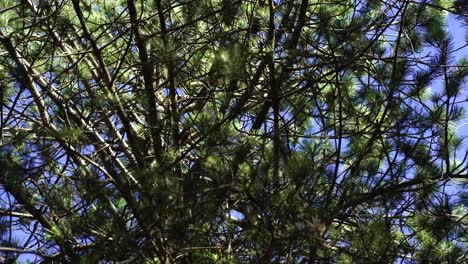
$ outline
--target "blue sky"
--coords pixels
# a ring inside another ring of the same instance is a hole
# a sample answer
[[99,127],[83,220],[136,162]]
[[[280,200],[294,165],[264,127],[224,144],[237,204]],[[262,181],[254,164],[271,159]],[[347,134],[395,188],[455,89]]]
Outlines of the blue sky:
[[[462,23],[453,16],[449,14],[447,21],[448,30],[452,35],[454,40],[455,46],[455,50],[458,49],[454,54],[456,60],[460,59],[463,57],[468,57],[468,31],[462,27]],[[462,137],[468,137],[468,113],[465,113],[463,120],[459,121],[457,124],[458,135]],[[465,111],[468,111],[468,80],[465,81],[460,99],[464,100],[463,106],[464,104]],[[464,141],[464,152],[468,151],[468,139]],[[464,155],[464,153],[460,151],[459,156]]]

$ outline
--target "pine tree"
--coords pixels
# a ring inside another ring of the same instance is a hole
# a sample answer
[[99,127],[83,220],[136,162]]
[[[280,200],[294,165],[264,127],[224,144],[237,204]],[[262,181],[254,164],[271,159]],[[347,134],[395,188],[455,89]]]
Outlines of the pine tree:
[[0,5],[0,87],[1,91],[0,166],[0,259],[14,263],[23,253],[42,263],[343,263],[461,263],[467,256],[467,148],[459,127],[465,118],[468,59],[453,56],[461,47],[453,41],[453,27],[445,22],[450,14],[464,22],[468,17],[463,1],[337,1],[146,0],[138,1],[41,0],[37,1],[3,1]]

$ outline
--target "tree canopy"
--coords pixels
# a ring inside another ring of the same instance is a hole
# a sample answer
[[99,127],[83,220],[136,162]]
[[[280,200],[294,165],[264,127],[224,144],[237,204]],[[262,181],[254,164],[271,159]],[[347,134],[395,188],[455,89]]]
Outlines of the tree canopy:
[[0,259],[13,264],[22,255],[41,263],[443,263],[461,263],[467,257],[467,148],[460,121],[466,120],[468,59],[453,54],[464,47],[453,41],[454,28],[447,24],[447,16],[455,16],[466,31],[468,17],[466,1],[422,0],[327,0],[282,1],[278,0],[55,0],[21,1],[3,0],[0,4],[0,95],[1,99],[0,158]]

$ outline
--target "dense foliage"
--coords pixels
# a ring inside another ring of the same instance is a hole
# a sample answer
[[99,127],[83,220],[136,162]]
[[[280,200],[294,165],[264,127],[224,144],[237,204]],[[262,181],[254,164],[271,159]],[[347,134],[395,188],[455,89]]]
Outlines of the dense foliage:
[[467,172],[467,149],[458,128],[465,117],[468,60],[452,54],[462,48],[454,44],[446,19],[449,14],[463,23],[467,21],[465,1],[411,0],[302,0],[298,1],[236,0],[28,0],[20,1],[4,0],[0,2],[0,82],[1,94],[0,171],[1,259],[13,263],[22,253],[32,261],[47,263],[95,263],[99,261],[121,263],[394,263],[460,263],[467,258]]

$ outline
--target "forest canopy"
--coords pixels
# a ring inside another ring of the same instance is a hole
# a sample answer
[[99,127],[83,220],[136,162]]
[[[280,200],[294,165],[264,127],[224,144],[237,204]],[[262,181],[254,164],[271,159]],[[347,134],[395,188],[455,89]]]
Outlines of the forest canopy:
[[468,58],[458,55],[467,51],[467,43],[453,38],[465,34],[468,24],[468,4],[463,0],[389,0],[295,0],[95,0],[2,0],[0,10],[0,262],[73,263],[461,263],[468,258],[468,236],[467,145],[466,122]]

